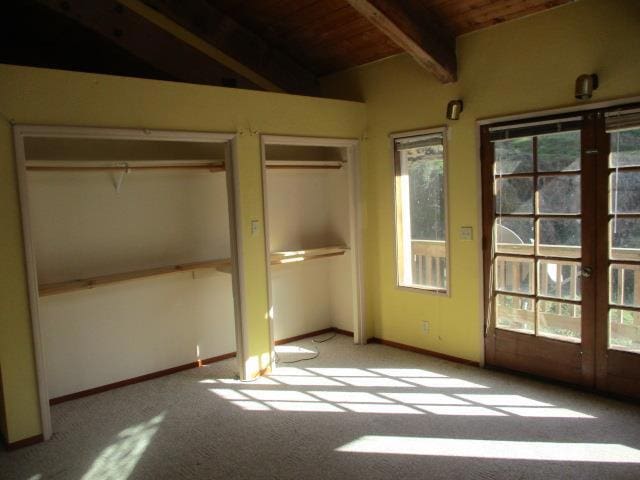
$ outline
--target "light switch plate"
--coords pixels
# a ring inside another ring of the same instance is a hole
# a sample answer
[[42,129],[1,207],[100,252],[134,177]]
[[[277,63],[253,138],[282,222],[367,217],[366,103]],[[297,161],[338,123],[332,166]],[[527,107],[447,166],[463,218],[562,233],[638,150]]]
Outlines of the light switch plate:
[[469,226],[463,226],[461,227],[460,228],[460,239],[463,240],[473,240],[473,227]]
[[258,232],[259,228],[259,221],[257,220],[251,220],[250,227],[251,235],[254,236]]

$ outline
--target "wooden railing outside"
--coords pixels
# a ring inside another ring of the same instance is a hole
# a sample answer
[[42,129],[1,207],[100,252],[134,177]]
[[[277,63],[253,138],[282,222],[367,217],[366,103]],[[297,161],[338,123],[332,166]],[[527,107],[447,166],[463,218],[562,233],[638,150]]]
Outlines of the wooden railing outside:
[[[609,319],[611,328],[610,336],[614,346],[618,341],[630,345],[629,350],[640,351],[640,315],[635,315],[629,310],[623,310],[624,306],[637,306],[640,302],[640,265],[627,264],[615,266],[615,261],[610,273],[611,284],[616,286],[617,296],[610,295],[610,305],[622,307],[618,309],[612,308]],[[538,276],[538,295],[548,298],[547,302],[561,302],[565,299],[577,301],[580,297],[581,265],[571,258],[580,257],[580,247],[572,246],[540,245],[537,250],[540,256],[563,257],[567,260],[550,259],[545,263],[556,265],[556,281],[549,277],[544,267]],[[497,244],[497,254],[507,256],[506,261],[498,264],[495,270],[496,284],[503,285],[504,295],[532,294],[536,289],[528,283],[533,281],[531,268],[535,268],[531,257],[518,257],[508,255],[533,255],[533,245],[509,244]],[[579,326],[575,321],[581,317],[580,305],[567,303],[550,303],[548,308],[541,312],[539,330],[578,332]],[[514,306],[500,306],[500,316],[505,328],[523,331],[532,331],[535,320],[535,313],[528,309],[529,304],[526,298],[514,298]],[[612,258],[623,261],[640,261],[640,249],[616,248],[612,250]],[[570,335],[559,335],[564,338]]]
[[418,285],[423,285],[442,289],[446,289],[447,268],[446,263],[446,246],[444,241],[420,240],[412,240],[412,266],[413,282]]

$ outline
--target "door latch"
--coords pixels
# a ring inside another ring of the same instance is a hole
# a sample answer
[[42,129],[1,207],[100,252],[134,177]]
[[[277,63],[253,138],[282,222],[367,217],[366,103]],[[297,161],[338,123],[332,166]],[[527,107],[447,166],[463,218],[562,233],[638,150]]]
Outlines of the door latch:
[[587,267],[582,267],[581,274],[582,277],[586,278],[590,278],[593,272],[592,267],[585,266]]

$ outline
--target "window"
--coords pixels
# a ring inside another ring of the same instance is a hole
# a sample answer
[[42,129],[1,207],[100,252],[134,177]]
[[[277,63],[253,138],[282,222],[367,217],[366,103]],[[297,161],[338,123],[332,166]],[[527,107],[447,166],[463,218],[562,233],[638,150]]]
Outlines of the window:
[[397,270],[397,281],[399,286],[422,289],[447,294],[449,279],[447,233],[446,176],[445,163],[446,159],[445,130],[439,129],[426,132],[408,133],[394,136],[395,190]]

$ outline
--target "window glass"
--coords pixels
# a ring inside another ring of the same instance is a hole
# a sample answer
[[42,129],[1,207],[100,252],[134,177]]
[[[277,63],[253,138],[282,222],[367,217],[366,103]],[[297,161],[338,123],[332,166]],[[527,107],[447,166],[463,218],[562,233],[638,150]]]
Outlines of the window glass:
[[446,292],[448,287],[447,234],[445,168],[445,150],[443,132],[433,134],[402,137],[395,140],[395,159],[398,283],[401,286],[420,288]]

